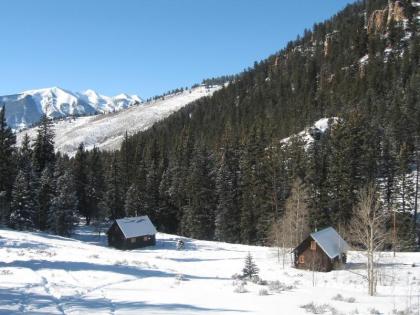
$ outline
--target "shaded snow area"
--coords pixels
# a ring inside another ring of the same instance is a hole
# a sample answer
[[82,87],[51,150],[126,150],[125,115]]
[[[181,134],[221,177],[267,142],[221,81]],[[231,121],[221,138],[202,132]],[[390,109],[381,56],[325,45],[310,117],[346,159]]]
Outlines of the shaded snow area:
[[307,128],[299,133],[283,139],[282,138],[281,143],[287,144],[293,138],[297,137],[304,141],[306,145],[307,145],[311,144],[314,140],[322,134],[333,124],[339,120],[339,118],[337,117],[333,117],[329,118],[322,118],[315,122],[312,126]]
[[[202,97],[210,95],[221,87],[216,86],[209,88],[201,86],[196,88],[173,95],[165,96],[163,100],[151,101],[138,106],[133,106],[127,109],[112,113],[85,117],[73,118],[69,118],[55,122],[54,127],[55,135],[55,146],[58,151],[72,155],[74,155],[79,145],[82,141],[87,149],[91,149],[95,146],[101,149],[108,150],[113,150],[119,148],[123,140],[125,133],[132,134],[147,129],[160,120],[168,116],[188,104]],[[17,133],[17,141],[19,146],[26,132],[33,140],[36,133],[36,127]]]
[[[276,249],[269,248],[184,239],[185,250],[176,250],[176,236],[157,233],[157,247],[126,251],[107,248],[105,237],[98,237],[93,230],[84,227],[77,229],[75,239],[58,237],[42,233],[20,232],[0,228],[0,314],[221,314],[381,314],[418,314],[420,297],[420,253],[398,253],[396,259],[389,254],[383,254],[378,286],[378,296],[369,298],[363,277],[364,273],[363,256],[356,252],[350,252],[346,269],[327,273],[314,273],[282,266],[278,261]],[[241,280],[233,280],[231,275],[241,272],[247,252],[252,254],[260,270],[260,277],[267,282],[241,284]],[[410,307],[413,313],[397,313]]]

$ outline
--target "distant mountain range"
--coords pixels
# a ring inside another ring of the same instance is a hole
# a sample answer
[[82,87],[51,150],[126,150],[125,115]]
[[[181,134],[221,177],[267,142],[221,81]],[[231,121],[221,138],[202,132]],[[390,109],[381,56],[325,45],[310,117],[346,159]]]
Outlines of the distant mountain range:
[[[216,85],[208,87],[201,86],[180,92],[163,96],[158,99],[147,102],[143,102],[141,106],[133,106],[124,110],[136,100],[135,97],[131,97],[131,104],[128,97],[118,96],[110,98],[108,103],[101,102],[100,98],[95,98],[89,91],[85,92],[85,96],[89,95],[92,104],[98,104],[103,106],[95,107],[95,110],[104,112],[113,110],[124,109],[113,114],[95,115],[83,117],[61,119],[54,122],[53,128],[55,133],[55,146],[58,151],[69,154],[70,156],[74,155],[79,145],[82,141],[87,149],[91,149],[95,146],[103,150],[113,150],[119,148],[124,138],[126,132],[130,135],[140,131],[146,130],[158,121],[166,117],[190,103],[200,98],[211,95],[217,90],[222,87]],[[24,135],[28,134],[33,140],[36,135],[36,127],[17,132],[18,146],[20,144]],[[110,102],[112,99],[114,103]]]
[[5,105],[6,109],[6,119],[9,126],[16,130],[26,128],[38,122],[41,116],[44,114],[51,118],[61,118],[71,116],[85,116],[102,113],[108,113],[117,111],[142,103],[142,99],[136,95],[121,94],[111,97],[101,95],[91,89],[81,93],[77,92],[71,92],[58,87],[47,88],[25,91],[21,93],[12,95],[0,96],[0,105]]

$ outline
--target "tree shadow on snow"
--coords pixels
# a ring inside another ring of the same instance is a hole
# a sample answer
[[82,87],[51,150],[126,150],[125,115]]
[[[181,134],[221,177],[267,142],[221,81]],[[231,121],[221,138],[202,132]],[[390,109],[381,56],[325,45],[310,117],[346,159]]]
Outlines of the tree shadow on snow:
[[[0,268],[5,267],[12,267],[27,268],[36,271],[45,269],[69,271],[71,272],[82,271],[96,271],[109,272],[131,276],[139,278],[158,277],[177,277],[176,273],[167,272],[153,269],[141,269],[138,267],[115,264],[117,265],[110,265],[98,264],[87,262],[60,261],[38,260],[16,260],[9,263],[1,262],[0,260]],[[184,274],[185,277],[189,279],[212,280],[218,279],[219,280],[226,280],[229,278],[222,278],[199,276]]]
[[145,301],[113,301],[106,298],[91,298],[84,296],[63,296],[59,300],[50,295],[27,292],[21,289],[0,288],[0,315],[9,315],[22,314],[24,305],[25,311],[33,315],[47,314],[61,314],[64,312],[71,311],[87,313],[92,313],[104,310],[109,310],[112,314],[116,311],[120,312],[137,310],[146,311],[170,311],[187,312],[191,311],[198,312],[249,312],[245,310],[218,308],[214,308],[202,307],[189,304],[177,303],[157,304],[159,303],[149,303]]

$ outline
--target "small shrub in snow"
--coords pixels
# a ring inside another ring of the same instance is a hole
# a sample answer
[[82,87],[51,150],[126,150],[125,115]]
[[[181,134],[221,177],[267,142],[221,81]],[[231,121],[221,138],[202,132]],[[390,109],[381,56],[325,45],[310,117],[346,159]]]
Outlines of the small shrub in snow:
[[114,265],[118,266],[121,265],[126,265],[128,264],[127,260],[123,259],[125,260],[116,260],[114,263]]
[[268,290],[264,289],[260,289],[259,291],[259,295],[261,296],[265,296],[269,295]]
[[231,278],[235,280],[239,280],[243,278],[244,277],[240,274],[236,273],[232,275]]
[[370,314],[375,315],[381,315],[380,311],[376,310],[378,309],[372,308],[369,310]]
[[349,303],[353,303],[357,300],[353,297],[345,298],[340,294],[338,294],[332,298],[332,300],[345,302]]
[[259,270],[253,259],[252,255],[249,252],[245,259],[245,265],[243,269],[243,277],[246,278],[252,279],[254,277],[258,275]]
[[234,290],[235,293],[244,293],[248,292],[245,286],[246,285],[241,284],[239,285],[237,285]]
[[99,255],[95,254],[91,255],[90,254],[89,258],[96,259],[100,258],[99,257]]
[[330,310],[330,309],[329,305],[326,304],[318,305],[312,302],[304,305],[299,306],[307,311],[305,312],[316,314],[323,314]]
[[257,283],[261,280],[260,279],[258,275],[254,275],[256,276],[251,277],[251,282],[255,284],[259,284]]
[[11,275],[14,273],[12,271],[5,269],[6,270],[1,270],[0,273],[0,275]]
[[392,313],[392,314],[397,315],[414,315],[418,313],[413,313],[415,312],[409,309],[403,310],[398,310],[394,309]]
[[177,279],[175,280],[182,281],[187,281],[188,279],[182,274],[177,274],[175,278]]
[[269,284],[268,283],[266,280],[259,279],[257,283],[259,285],[265,286]]
[[271,281],[268,283],[269,287],[269,290],[274,292],[278,292],[279,293],[283,291],[288,291],[293,289],[294,287],[291,285],[287,285],[277,280],[275,281]]

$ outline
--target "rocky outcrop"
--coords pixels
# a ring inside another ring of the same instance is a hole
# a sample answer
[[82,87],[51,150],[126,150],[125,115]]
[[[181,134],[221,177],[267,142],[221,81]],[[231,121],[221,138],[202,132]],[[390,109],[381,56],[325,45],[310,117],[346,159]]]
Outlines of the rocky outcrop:
[[338,31],[335,31],[331,33],[326,35],[325,37],[324,44],[324,56],[326,57],[330,56],[332,52],[332,48],[334,40],[334,37],[337,35]]
[[406,19],[407,19],[404,6],[402,2],[400,1],[395,1],[394,3],[390,2],[389,4],[388,17],[388,25],[392,20],[396,22],[401,22]]
[[408,18],[407,17],[405,11],[404,5],[401,1],[397,1],[389,0],[388,6],[382,10],[377,10],[373,11],[368,20],[368,26],[367,26],[369,34],[377,34],[386,32],[387,28],[391,22],[401,22]]
[[371,34],[383,33],[385,31],[388,17],[388,9],[383,9],[385,10],[377,10],[373,11],[369,18],[368,25],[368,33]]

